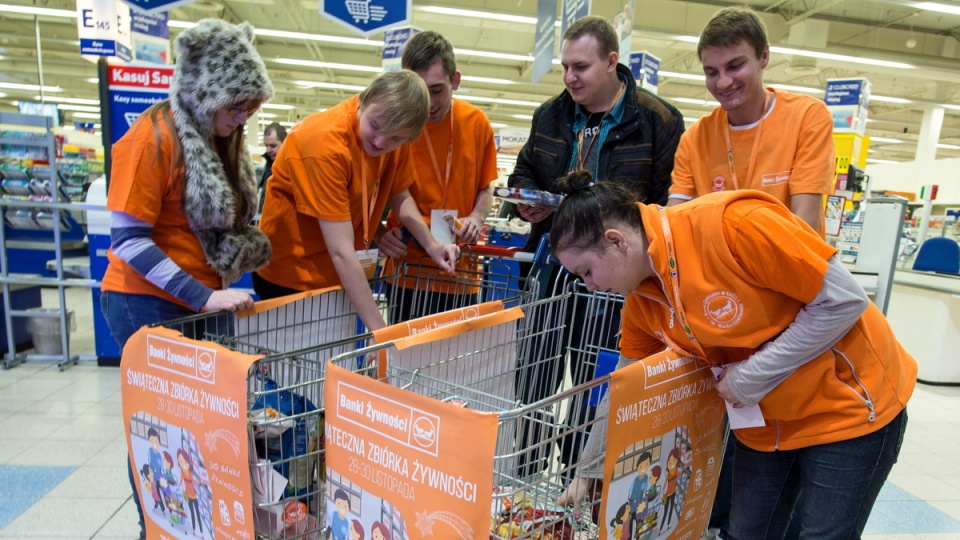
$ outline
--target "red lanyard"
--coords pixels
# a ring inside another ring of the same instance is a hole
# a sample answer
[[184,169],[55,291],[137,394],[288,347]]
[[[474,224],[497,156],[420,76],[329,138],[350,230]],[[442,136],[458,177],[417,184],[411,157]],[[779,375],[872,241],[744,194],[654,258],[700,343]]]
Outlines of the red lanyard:
[[[688,356],[693,356],[701,358],[706,358],[694,335],[686,317],[681,301],[679,282],[679,275],[674,243],[671,230],[664,207],[659,207],[663,236],[666,247],[670,272],[668,278],[670,282],[673,295],[671,303],[673,312],[687,336],[690,342],[696,349],[699,354],[690,354],[670,341],[666,332],[663,333],[666,341],[671,348]],[[673,327],[673,317],[670,321],[670,327]]]
[[453,111],[454,104],[452,100],[450,111],[447,116],[450,118],[450,137],[447,151],[445,175],[441,176],[433,145],[431,139],[428,126],[425,126],[424,131],[426,141],[429,153],[437,179],[442,189],[443,197],[443,209],[447,209],[447,189],[449,181],[452,161],[454,124]]
[[[764,105],[763,112],[757,126],[757,131],[754,138],[754,142],[748,163],[747,178],[747,187],[753,182],[753,173],[757,157],[762,131],[762,125],[767,113],[768,101],[768,96],[766,90],[764,90]],[[733,150],[731,142],[729,120],[725,125],[724,135],[727,148],[728,165],[734,190],[740,189],[735,169],[734,162]]]
[[380,180],[383,170],[383,156],[378,156],[378,171],[374,185],[373,196],[368,199],[367,188],[367,176],[366,157],[365,153],[361,150],[361,185],[363,209],[363,220],[364,250],[368,249],[370,244],[369,235],[369,224],[374,218],[373,213],[375,209],[375,202],[378,195]]
[[[584,165],[590,154],[593,145],[599,137],[599,129],[591,140],[586,152],[582,152],[586,129],[589,123],[589,116],[587,121],[578,133],[577,138],[578,144],[577,149],[576,168],[572,172],[584,169]],[[605,110],[598,127],[602,125],[603,120],[616,105],[619,101],[625,90],[625,85],[622,81],[620,86],[609,107]]]

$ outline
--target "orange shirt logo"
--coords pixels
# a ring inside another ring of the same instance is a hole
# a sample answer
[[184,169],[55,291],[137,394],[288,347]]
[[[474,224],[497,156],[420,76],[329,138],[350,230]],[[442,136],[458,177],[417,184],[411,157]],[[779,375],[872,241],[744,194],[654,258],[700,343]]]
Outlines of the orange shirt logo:
[[742,303],[737,295],[728,291],[717,291],[707,296],[703,302],[704,314],[710,323],[719,328],[729,328],[739,323],[743,316],[744,308]]
[[715,192],[724,191],[726,187],[726,179],[723,175],[719,175],[713,178],[712,185],[712,191]]

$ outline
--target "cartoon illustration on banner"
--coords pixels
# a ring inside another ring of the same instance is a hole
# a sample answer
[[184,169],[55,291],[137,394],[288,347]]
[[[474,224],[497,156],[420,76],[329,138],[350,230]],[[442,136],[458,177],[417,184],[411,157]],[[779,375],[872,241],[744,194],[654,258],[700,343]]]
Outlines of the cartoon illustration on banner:
[[178,538],[251,538],[254,530],[247,440],[246,374],[257,357],[231,351],[209,342],[190,340],[171,330],[162,328],[144,328],[132,336],[124,349],[122,360],[122,399],[131,467],[139,475],[138,488],[148,533],[153,537],[167,535]]
[[724,403],[714,389],[715,379],[708,367],[691,357],[681,357],[670,350],[613,372],[610,384],[610,406],[600,538],[642,540],[698,537],[707,524],[716,489],[723,438]]

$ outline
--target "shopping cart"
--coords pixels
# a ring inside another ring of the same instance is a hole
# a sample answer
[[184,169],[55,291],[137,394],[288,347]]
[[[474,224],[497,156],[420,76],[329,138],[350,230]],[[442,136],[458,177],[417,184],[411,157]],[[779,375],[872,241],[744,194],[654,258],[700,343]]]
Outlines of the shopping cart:
[[[457,272],[453,274],[443,273],[429,257],[423,257],[418,262],[387,265],[387,275],[383,277],[384,291],[390,305],[396,308],[389,315],[392,324],[484,302],[501,301],[506,308],[521,305],[542,297],[543,289],[540,276],[549,263],[546,259],[536,259],[536,254],[524,252],[518,248],[483,245],[460,245],[461,254]],[[516,265],[510,262],[524,262],[530,271],[522,276]]]
[[[332,362],[339,365],[354,365],[358,358],[376,358],[381,365],[371,372],[387,383],[439,401],[455,400],[472,409],[497,414],[498,423],[493,475],[496,507],[492,510],[490,538],[568,539],[596,538],[598,533],[590,514],[599,508],[599,499],[589,503],[578,516],[556,506],[557,498],[581,462],[564,460],[560,448],[584,444],[587,434],[599,423],[606,422],[606,417],[581,413],[598,402],[606,377],[600,377],[577,386],[568,386],[559,392],[535,403],[523,404],[520,398],[530,367],[554,361],[563,348],[558,345],[565,333],[566,314],[570,303],[587,302],[595,309],[608,313],[619,312],[623,298],[613,295],[588,293],[579,283],[567,277],[556,295],[519,306],[523,317],[453,335],[419,336],[417,345],[398,348],[394,343],[382,343],[335,357]],[[582,352],[581,361],[595,366],[601,349],[589,340],[606,329],[593,328],[570,338],[569,348]],[[328,498],[339,487],[331,479],[327,486]],[[609,322],[610,318],[599,317],[593,321],[597,326]],[[541,357],[535,360],[523,357],[535,350]],[[568,423],[565,419],[577,419],[576,423]]]
[[[204,313],[162,323],[158,325],[176,330],[187,337],[216,343],[238,352],[265,355],[254,363],[247,377],[248,427],[252,459],[258,459],[252,466],[253,492],[262,498],[254,503],[255,527],[258,533],[270,538],[317,537],[322,519],[320,500],[323,478],[323,384],[326,360],[364,346],[372,334],[361,334],[356,313],[342,288],[332,288],[302,295],[291,301],[273,301],[242,317],[230,312]],[[280,494],[270,486],[275,470],[287,480]],[[292,529],[284,519],[291,513],[299,514]],[[389,303],[381,297],[381,307],[387,312],[390,308]]]

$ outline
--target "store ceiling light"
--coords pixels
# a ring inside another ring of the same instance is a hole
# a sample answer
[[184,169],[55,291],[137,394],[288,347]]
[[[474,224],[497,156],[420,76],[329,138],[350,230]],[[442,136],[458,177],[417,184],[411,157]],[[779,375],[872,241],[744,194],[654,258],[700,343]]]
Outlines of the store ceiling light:
[[871,137],[870,140],[872,142],[876,142],[894,144],[900,144],[905,142],[899,139],[882,137]]
[[900,104],[908,104],[913,102],[911,100],[902,98],[876,95],[870,95],[870,101],[882,102],[886,102]]
[[960,145],[945,144],[939,143],[935,146],[938,148],[952,150],[960,150]]
[[100,113],[100,107],[98,106],[70,105],[72,104],[57,104],[57,108],[60,110],[73,111],[87,112],[92,113]]
[[293,105],[283,104],[265,103],[261,105],[261,109],[284,110],[294,110],[297,108]]
[[536,17],[501,14],[496,13],[447,7],[439,6],[415,6],[414,9],[422,12],[456,16],[461,17],[486,19],[535,25],[538,22]]
[[0,4],[0,12],[7,13],[16,13],[68,18],[76,18],[77,15],[75,11],[28,6]]
[[931,2],[919,2],[913,4],[913,7],[927,11],[932,11],[956,15],[960,15],[960,6],[942,4]]
[[905,69],[914,69],[913,65],[901,62],[890,61],[871,58],[805,50],[776,46],[771,46],[770,50],[779,54],[784,54],[853,63],[870,65],[882,67]]
[[454,49],[454,53],[458,56],[472,56],[524,62],[530,62],[534,61],[533,56],[487,51],[483,51],[464,49]]
[[511,117],[514,118],[522,120],[526,120],[528,121],[533,119],[533,115],[516,114],[512,114]]
[[298,86],[306,88],[319,88],[341,90],[354,91],[359,92],[364,90],[365,86],[343,84],[312,81],[297,80],[291,82]]
[[701,74],[692,74],[676,72],[664,71],[659,71],[658,75],[662,77],[672,78],[676,78],[704,82],[706,79],[705,75]]
[[56,96],[40,96],[38,95],[33,98],[38,101],[42,100],[57,103],[63,103],[79,105],[90,105],[99,107],[100,101],[96,99],[73,98]]
[[515,81],[506,79],[483,77],[472,76],[462,75],[460,80],[464,81],[484,83],[492,84],[505,85],[510,85],[519,84]]
[[522,106],[533,107],[535,108],[541,106],[540,102],[517,100],[470,95],[458,95],[457,97],[465,101],[470,101],[482,103],[494,103],[498,104]]
[[30,91],[35,92],[41,91],[46,92],[63,92],[62,88],[54,86],[42,86],[37,85],[16,83],[0,82],[0,88],[6,89]]
[[[903,69],[913,69],[915,66],[906,63],[855,56],[844,55],[831,53],[798,49],[778,46],[770,46],[770,51],[780,54],[785,54],[845,62]],[[699,36],[677,35],[673,38],[680,42],[699,44]]]
[[100,114],[85,112],[72,112],[71,116],[74,118],[96,119],[100,120],[101,116]]
[[720,105],[720,103],[715,101],[709,100],[691,98],[679,97],[664,97],[665,100],[696,105],[707,107],[716,107]]
[[333,69],[351,71],[356,71],[374,73],[379,73],[383,71],[383,68],[378,66],[368,66],[353,64],[345,64],[329,62],[282,58],[268,59],[271,62],[286,65],[291,65],[318,68],[319,69]]
[[797,92],[817,94],[823,94],[825,89],[816,89],[818,88],[800,86],[783,84],[770,84],[769,86],[774,88],[792,92]]
[[883,164],[900,165],[900,162],[891,160],[878,159],[872,158],[868,158],[865,161],[868,163]]

